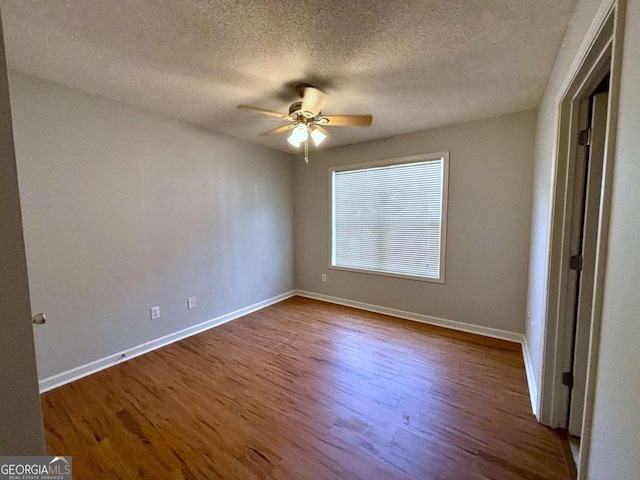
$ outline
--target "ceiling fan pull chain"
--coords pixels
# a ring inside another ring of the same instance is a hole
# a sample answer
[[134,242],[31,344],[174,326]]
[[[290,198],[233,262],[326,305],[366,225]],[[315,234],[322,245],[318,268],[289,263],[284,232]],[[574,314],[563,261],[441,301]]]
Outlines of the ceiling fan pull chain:
[[307,138],[305,140],[305,163],[308,164],[308,150],[309,142],[308,135]]

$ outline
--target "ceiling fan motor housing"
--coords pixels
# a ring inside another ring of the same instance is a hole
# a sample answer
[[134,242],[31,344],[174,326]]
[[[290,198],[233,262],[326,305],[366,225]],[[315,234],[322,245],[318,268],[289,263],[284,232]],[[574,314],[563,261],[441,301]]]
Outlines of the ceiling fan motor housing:
[[295,86],[295,90],[297,94],[300,98],[304,98],[304,93],[306,88],[310,87],[311,88],[317,88],[313,85],[308,83],[301,83]]
[[295,102],[290,105],[289,110],[289,114],[291,115],[295,112],[297,112],[301,110],[302,102],[298,101],[300,102]]

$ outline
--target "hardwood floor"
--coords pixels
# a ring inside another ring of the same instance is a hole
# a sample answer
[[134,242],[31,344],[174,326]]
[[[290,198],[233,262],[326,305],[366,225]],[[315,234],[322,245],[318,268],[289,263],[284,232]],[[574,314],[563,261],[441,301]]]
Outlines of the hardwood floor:
[[568,478],[557,433],[538,424],[531,413],[520,345],[425,325],[307,299],[295,297],[242,318],[51,391],[42,395],[48,453],[73,456],[74,479],[256,479],[484,479],[563,479]]

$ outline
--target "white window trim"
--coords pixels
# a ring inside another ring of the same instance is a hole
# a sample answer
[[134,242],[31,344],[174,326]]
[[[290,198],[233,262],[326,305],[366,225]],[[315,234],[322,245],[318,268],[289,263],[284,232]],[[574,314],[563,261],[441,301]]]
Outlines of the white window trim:
[[[441,284],[445,284],[446,243],[448,210],[449,156],[449,151],[422,154],[344,165],[329,167],[328,178],[329,202],[329,243],[328,268],[334,270],[366,274],[414,280]],[[334,204],[333,197],[333,173],[343,171],[386,166],[398,164],[419,162],[443,159],[442,213],[440,243],[440,269],[438,278],[430,278],[414,275],[398,274],[362,269],[349,268],[332,265],[333,261],[334,226],[333,213]]]

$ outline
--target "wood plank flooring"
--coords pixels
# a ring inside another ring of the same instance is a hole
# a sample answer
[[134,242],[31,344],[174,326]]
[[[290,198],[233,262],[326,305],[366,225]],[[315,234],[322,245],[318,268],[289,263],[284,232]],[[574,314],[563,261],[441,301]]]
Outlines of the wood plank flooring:
[[51,391],[42,395],[48,451],[53,455],[73,455],[74,479],[365,479],[564,479],[568,476],[557,433],[538,424],[531,413],[520,345],[425,325],[307,299],[295,297],[242,318]]

